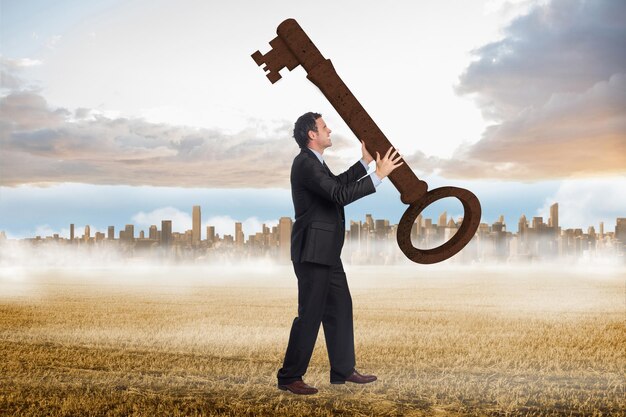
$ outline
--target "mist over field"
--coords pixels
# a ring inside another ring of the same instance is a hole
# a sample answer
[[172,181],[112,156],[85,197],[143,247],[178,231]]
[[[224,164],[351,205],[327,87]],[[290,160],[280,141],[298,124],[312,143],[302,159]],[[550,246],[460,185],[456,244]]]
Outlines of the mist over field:
[[328,383],[328,362],[322,330],[305,380],[321,390],[315,397],[305,399],[277,390],[275,376],[283,358],[291,322],[297,314],[297,282],[292,267],[260,260],[217,264],[172,264],[119,259],[94,265],[72,258],[53,266],[47,258],[9,265],[5,253],[0,268],[0,347],[5,355],[0,368],[0,409],[11,415],[39,415],[43,409],[49,415],[137,415],[142,414],[323,416],[333,414],[361,415],[508,414],[590,414],[619,415],[625,407],[623,371],[626,365],[622,347],[626,344],[625,267],[618,265],[468,265],[458,264],[422,265],[344,265],[353,298],[357,369],[377,374],[380,380],[368,386],[333,386]]

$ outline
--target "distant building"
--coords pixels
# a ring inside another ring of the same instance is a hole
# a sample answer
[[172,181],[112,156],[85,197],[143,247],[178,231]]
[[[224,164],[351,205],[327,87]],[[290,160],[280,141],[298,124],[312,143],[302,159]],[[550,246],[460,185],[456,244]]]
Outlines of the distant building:
[[126,224],[128,225],[125,225],[124,236],[125,240],[129,241],[133,241],[135,240],[134,231],[134,225],[130,224]]
[[235,225],[235,245],[238,247],[242,247],[244,243],[244,235],[241,222],[236,222]]
[[192,213],[192,244],[199,245],[201,241],[201,207],[198,205],[193,206]]
[[447,211],[444,211],[439,217],[437,225],[439,227],[446,227],[447,221]]
[[559,226],[558,205],[558,203],[554,203],[554,204],[550,206],[550,216],[548,226],[553,228],[558,231]]
[[620,242],[623,248],[626,243],[626,218],[617,218],[616,222],[615,231],[615,239],[616,239]]
[[279,228],[279,260],[286,261],[291,259],[291,253],[290,248],[291,242],[292,220],[290,217],[281,217],[279,220],[278,230]]
[[215,227],[213,226],[207,226],[206,231],[207,237],[207,241],[211,243],[215,242],[216,238],[215,233]]
[[170,220],[162,220],[161,231],[161,245],[165,246],[169,246],[172,242],[172,221]]

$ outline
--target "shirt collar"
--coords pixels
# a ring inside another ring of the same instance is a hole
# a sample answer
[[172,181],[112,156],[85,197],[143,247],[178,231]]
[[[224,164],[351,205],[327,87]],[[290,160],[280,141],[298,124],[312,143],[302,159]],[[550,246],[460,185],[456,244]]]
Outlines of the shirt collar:
[[316,156],[319,159],[320,163],[324,164],[324,160],[321,154],[315,150],[309,147],[307,148],[312,151]]

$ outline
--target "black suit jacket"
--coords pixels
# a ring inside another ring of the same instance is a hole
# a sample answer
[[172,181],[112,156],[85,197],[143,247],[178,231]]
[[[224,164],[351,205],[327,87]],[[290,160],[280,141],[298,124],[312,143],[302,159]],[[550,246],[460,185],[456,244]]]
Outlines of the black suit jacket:
[[370,176],[357,181],[368,172],[360,161],[343,173],[336,176],[328,169],[322,165],[316,155],[308,148],[301,148],[301,153],[294,158],[291,173],[291,187],[295,213],[295,221],[292,229],[291,242],[291,260],[295,262],[310,262],[328,265],[333,265],[338,262],[344,242],[345,230],[345,221],[344,206],[360,198],[375,192],[375,187]]

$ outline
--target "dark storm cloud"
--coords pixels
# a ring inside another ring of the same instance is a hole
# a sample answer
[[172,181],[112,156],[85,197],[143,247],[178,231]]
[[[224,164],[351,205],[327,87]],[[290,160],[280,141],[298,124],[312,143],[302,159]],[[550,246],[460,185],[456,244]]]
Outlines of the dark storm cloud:
[[453,158],[442,165],[443,173],[448,175],[474,177],[497,177],[521,179],[618,173],[626,171],[626,47],[626,2],[605,0],[582,1],[558,0],[534,8],[529,13],[514,20],[505,30],[503,39],[475,50],[476,59],[461,76],[457,92],[474,96],[485,116],[498,123],[487,129],[476,144],[458,148]]

